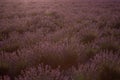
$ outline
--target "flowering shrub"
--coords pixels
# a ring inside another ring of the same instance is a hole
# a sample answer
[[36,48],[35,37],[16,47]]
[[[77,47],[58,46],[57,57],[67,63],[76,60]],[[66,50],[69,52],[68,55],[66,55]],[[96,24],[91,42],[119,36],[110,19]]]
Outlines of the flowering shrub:
[[30,80],[68,80],[68,77],[63,75],[64,74],[60,74],[62,73],[58,70],[60,69],[56,69],[52,70],[49,66],[46,65],[45,67],[41,65],[40,64],[37,68],[33,68],[26,70],[28,71],[23,72],[23,76],[19,76],[19,78],[15,80],[27,80],[25,79]]
[[98,54],[96,54],[96,55],[90,62],[84,65],[80,65],[79,68],[80,69],[75,70],[74,73],[73,78],[76,78],[74,79],[78,78],[78,79],[79,80],[79,78],[81,78],[84,80],[84,79],[87,80],[97,80],[95,79],[100,80],[106,79],[109,80],[113,80],[120,79],[119,75],[120,75],[119,67],[120,65],[120,60],[118,55],[114,55],[113,53],[102,52]]
[[81,42],[85,44],[86,43],[90,43],[95,41],[100,35],[99,31],[95,26],[94,28],[94,24],[91,28],[91,26],[83,28],[81,30],[78,35],[80,39]]
[[99,42],[98,40],[98,45],[99,45],[101,50],[105,50],[115,52],[119,51],[120,46],[119,48],[119,42],[115,39],[112,37],[106,37],[104,38],[103,36],[102,40],[101,38]]

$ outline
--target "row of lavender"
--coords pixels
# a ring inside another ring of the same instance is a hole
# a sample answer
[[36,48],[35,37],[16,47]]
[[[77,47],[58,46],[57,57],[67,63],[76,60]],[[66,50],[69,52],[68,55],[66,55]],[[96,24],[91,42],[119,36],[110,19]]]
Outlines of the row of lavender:
[[90,1],[74,0],[76,1],[68,0],[64,1],[60,0],[38,1],[37,0],[33,1],[28,0],[24,1],[23,0],[19,1],[11,0],[1,0],[0,3],[0,80],[119,80],[120,78],[120,6],[119,1],[98,1],[98,0]]

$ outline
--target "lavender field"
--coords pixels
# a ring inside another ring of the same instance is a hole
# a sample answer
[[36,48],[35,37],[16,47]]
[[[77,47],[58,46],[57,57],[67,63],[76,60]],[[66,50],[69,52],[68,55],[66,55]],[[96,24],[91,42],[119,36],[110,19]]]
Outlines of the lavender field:
[[120,80],[120,0],[0,0],[0,80]]

